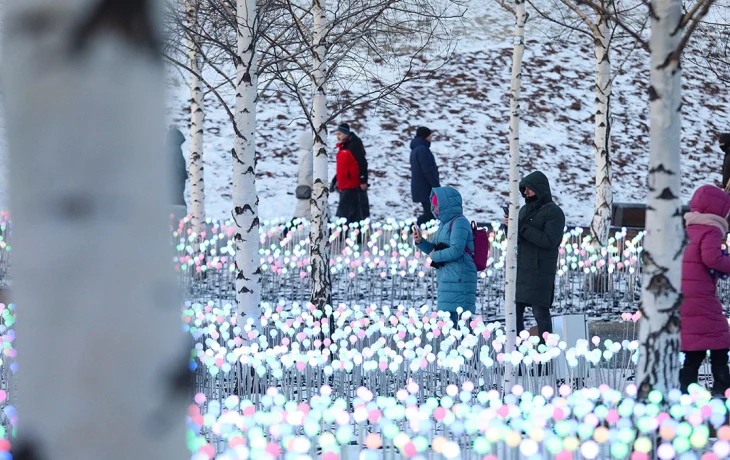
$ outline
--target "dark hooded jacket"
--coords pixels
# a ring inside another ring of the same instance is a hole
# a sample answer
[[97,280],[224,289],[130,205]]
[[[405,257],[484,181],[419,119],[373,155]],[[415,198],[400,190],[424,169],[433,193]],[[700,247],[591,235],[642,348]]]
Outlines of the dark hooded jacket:
[[411,150],[410,161],[411,169],[411,188],[413,201],[417,203],[429,202],[432,189],[440,187],[439,173],[434,156],[430,149],[430,142],[422,137],[415,137],[410,144]]
[[535,192],[536,196],[531,199],[526,198],[527,203],[520,211],[518,225],[518,254],[516,292],[516,301],[530,305],[548,307],[552,305],[559,249],[564,234],[565,224],[565,216],[560,207],[553,202],[549,181],[545,175],[538,171],[527,176],[519,183],[520,191],[524,197],[526,187]]
[[725,153],[723,163],[723,168],[722,172],[723,176],[723,181],[722,186],[723,188],[727,186],[730,179],[730,148],[728,148],[723,152]]
[[186,206],[184,195],[186,183],[188,176],[185,159],[182,152],[182,145],[185,141],[185,138],[181,131],[173,127],[168,133],[167,138],[167,146],[168,152],[172,166],[172,197],[171,204]]

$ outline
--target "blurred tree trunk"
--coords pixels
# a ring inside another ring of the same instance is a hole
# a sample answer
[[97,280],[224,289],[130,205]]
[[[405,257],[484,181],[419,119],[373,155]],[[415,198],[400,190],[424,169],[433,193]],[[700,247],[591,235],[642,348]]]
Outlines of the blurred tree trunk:
[[171,166],[164,147],[163,70],[159,52],[155,12],[151,1],[118,2],[93,0],[9,0],[4,4],[6,24],[14,24],[4,30],[5,61],[14,63],[3,68],[9,145],[11,205],[15,232],[13,269],[15,301],[20,305],[17,346],[22,379],[18,401],[20,424],[13,458],[72,460],[184,459],[190,457],[185,445],[185,408],[189,399],[187,356],[171,268],[167,213],[171,187]]

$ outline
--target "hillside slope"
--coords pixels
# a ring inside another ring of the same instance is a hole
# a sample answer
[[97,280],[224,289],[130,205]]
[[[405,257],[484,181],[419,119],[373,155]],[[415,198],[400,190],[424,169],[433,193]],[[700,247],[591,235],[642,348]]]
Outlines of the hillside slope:
[[[433,148],[441,170],[442,184],[457,187],[464,196],[466,216],[480,220],[499,218],[508,193],[508,161],[509,83],[512,47],[510,32],[513,18],[503,13],[495,3],[475,1],[467,16],[454,59],[436,78],[407,85],[399,107],[373,104],[341,119],[354,127],[366,144],[372,179],[370,198],[374,218],[414,216],[417,208],[410,200],[408,146],[417,125],[427,125],[437,131]],[[529,30],[523,77],[522,171],[542,170],[551,179],[556,200],[564,207],[570,225],[586,225],[592,215],[594,171],[592,142],[593,80],[593,57],[589,40],[577,36],[575,44],[552,41],[534,29]],[[635,51],[629,58],[614,85],[612,134],[616,202],[644,202],[648,156],[648,57],[644,51]],[[716,136],[728,127],[727,106],[730,92],[713,78],[687,65],[684,70],[683,143],[683,197],[687,199],[696,185],[720,180],[721,153],[716,146]],[[298,155],[297,138],[305,125],[293,102],[278,96],[260,102],[258,135],[260,213],[264,219],[289,216],[293,210]],[[226,114],[211,95],[209,100],[205,153],[208,214],[220,219],[230,216],[232,130]],[[187,89],[179,78],[172,92],[170,115],[181,126],[187,125]],[[623,61],[626,51],[619,48],[613,56],[614,64]],[[337,194],[332,195],[333,210],[336,204]],[[329,137],[329,145],[334,147],[334,136]]]

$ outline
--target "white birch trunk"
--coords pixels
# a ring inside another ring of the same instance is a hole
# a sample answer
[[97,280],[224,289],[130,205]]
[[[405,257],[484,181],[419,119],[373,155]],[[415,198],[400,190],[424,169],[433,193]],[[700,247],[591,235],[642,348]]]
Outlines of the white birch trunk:
[[327,98],[325,85],[326,65],[326,30],[327,26],[326,9],[326,0],[313,0],[314,34],[313,73],[313,86],[314,90],[313,99],[312,122],[314,130],[314,144],[313,148],[314,162],[314,181],[312,202],[311,245],[311,255],[310,262],[312,269],[311,275],[312,289],[311,302],[321,310],[327,305],[331,305],[331,281],[329,268],[330,246],[327,227],[328,221],[328,201],[329,195],[327,143]]
[[[189,52],[188,57],[189,66],[193,71],[190,76],[191,104],[190,103],[191,120],[189,166],[188,165],[190,184],[190,209],[192,229],[197,236],[199,243],[201,234],[205,229],[205,195],[203,157],[204,147],[204,128],[205,116],[204,95],[200,79],[196,75],[202,70],[201,58],[196,46],[195,39],[191,36],[188,41]],[[186,14],[189,28],[194,31],[197,26],[197,0],[188,0],[186,7]]]
[[521,179],[520,166],[520,146],[519,142],[520,122],[520,107],[519,102],[521,90],[521,76],[522,61],[525,49],[525,42],[524,38],[527,15],[524,0],[516,0],[515,9],[516,19],[514,33],[514,41],[511,84],[510,123],[510,196],[508,236],[506,258],[505,289],[505,323],[507,339],[505,353],[508,354],[505,369],[505,377],[503,390],[505,394],[510,393],[515,382],[515,370],[510,357],[516,345],[516,312],[517,245],[518,241],[518,219],[520,208],[520,198],[519,183]]
[[233,153],[233,209],[232,214],[236,228],[235,232],[237,273],[236,278],[236,298],[239,314],[257,319],[260,314],[260,299],[261,277],[259,250],[259,233],[258,200],[255,181],[256,159],[256,148],[255,137],[258,76],[255,42],[256,0],[237,0],[237,15],[239,23],[238,40],[237,86],[236,103],[236,123],[238,132]]
[[170,263],[167,208],[171,173],[164,146],[163,66],[155,45],[157,29],[151,4],[140,2],[128,8],[115,3],[90,0],[9,0],[4,4],[6,24],[15,25],[4,29],[5,62],[13,64],[2,68],[9,140],[11,207],[14,223],[13,294],[21,308],[17,325],[20,378],[18,443],[14,442],[14,458],[70,460],[125,460],[135,458],[182,459],[190,457],[185,444],[184,418],[187,401],[187,347],[179,326],[179,313]]
[[679,309],[682,299],[680,288],[681,278],[681,265],[685,237],[682,221],[680,194],[681,179],[680,160],[680,139],[681,73],[678,59],[671,59],[682,34],[677,29],[682,16],[681,0],[653,0],[652,5],[656,16],[652,17],[650,47],[651,53],[650,100],[650,134],[651,138],[646,229],[643,259],[644,267],[639,338],[640,342],[640,359],[637,371],[637,380],[640,397],[646,397],[651,390],[658,390],[666,395],[669,390],[679,386],[680,320]]
[[612,207],[613,203],[612,188],[612,183],[610,133],[610,102],[612,90],[612,82],[609,44],[611,35],[606,18],[598,13],[596,26],[598,33],[595,37],[596,78],[595,87],[595,120],[594,143],[596,174],[596,190],[594,214],[591,225],[591,234],[594,246],[598,248],[607,245],[610,232]]

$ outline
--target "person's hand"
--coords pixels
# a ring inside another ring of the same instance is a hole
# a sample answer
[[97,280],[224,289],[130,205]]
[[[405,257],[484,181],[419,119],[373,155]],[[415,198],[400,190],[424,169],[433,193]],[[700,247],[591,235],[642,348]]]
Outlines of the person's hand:
[[509,223],[509,217],[510,216],[506,215],[504,217],[504,225],[507,227]]
[[368,184],[361,184],[360,187],[363,191],[367,191],[368,189]]
[[422,236],[419,227],[416,225],[414,225],[413,228],[414,242],[418,245],[420,245],[422,241]]

